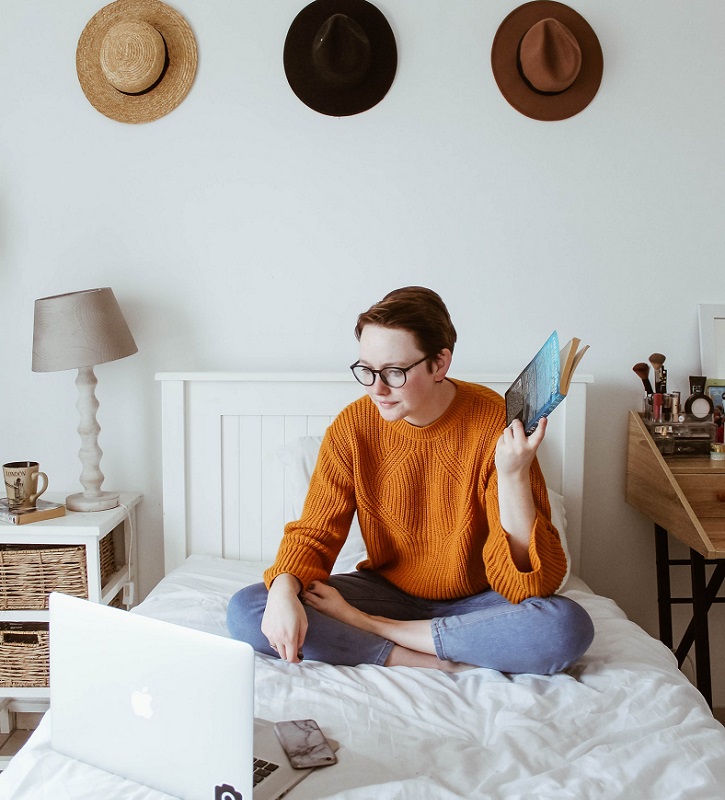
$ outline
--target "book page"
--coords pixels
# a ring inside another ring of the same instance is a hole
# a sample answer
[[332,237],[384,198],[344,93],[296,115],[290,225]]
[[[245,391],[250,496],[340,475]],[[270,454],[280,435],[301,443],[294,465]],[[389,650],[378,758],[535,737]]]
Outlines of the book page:
[[589,345],[586,345],[577,351],[581,340],[577,338],[572,338],[562,349],[560,354],[561,366],[561,372],[559,392],[565,396],[568,392],[575,370],[589,347]]

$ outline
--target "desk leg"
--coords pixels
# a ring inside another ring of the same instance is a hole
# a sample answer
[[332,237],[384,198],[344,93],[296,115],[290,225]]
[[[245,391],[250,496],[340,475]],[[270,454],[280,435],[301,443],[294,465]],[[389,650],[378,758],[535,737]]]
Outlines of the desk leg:
[[669,648],[673,649],[672,601],[671,594],[668,534],[666,530],[655,523],[655,539],[656,561],[660,640]]
[[710,707],[712,707],[712,700],[708,616],[709,603],[708,603],[705,558],[695,550],[691,548],[691,569],[694,631],[696,663],[696,677],[698,689],[704,696]]

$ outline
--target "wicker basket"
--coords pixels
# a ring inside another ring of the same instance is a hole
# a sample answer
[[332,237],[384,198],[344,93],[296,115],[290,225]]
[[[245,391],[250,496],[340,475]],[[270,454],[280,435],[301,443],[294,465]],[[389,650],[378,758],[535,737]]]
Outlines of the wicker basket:
[[123,599],[123,590],[121,590],[109,601],[108,605],[114,608],[122,609],[124,608]]
[[[0,545],[0,610],[31,610],[48,608],[48,596],[53,590],[84,598],[88,597],[86,550],[85,545],[62,545],[51,547],[43,545],[14,545]],[[99,542],[100,556],[101,586],[105,584],[117,569],[112,531]]]
[[49,685],[49,623],[31,622],[27,623],[13,622],[0,622],[0,687],[45,687]]
[[122,564],[117,563],[114,542],[114,532],[112,531],[102,538],[99,544],[100,556],[100,564],[101,586],[105,586],[108,581]]

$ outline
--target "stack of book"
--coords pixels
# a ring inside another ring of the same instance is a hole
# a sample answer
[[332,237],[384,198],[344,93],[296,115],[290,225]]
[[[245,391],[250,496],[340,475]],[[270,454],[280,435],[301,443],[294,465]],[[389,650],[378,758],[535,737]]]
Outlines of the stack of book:
[[38,499],[35,506],[27,509],[11,509],[7,498],[0,498],[0,522],[19,525],[46,520],[62,516],[66,514],[66,508],[64,504],[45,501]]

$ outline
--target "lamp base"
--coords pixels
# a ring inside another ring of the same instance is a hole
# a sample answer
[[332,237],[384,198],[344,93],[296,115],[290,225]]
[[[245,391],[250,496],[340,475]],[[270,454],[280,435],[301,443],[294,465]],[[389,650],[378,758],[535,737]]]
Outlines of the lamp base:
[[108,510],[119,505],[119,494],[111,492],[100,492],[90,496],[83,492],[70,495],[66,498],[66,506],[68,510],[82,512],[92,512]]

